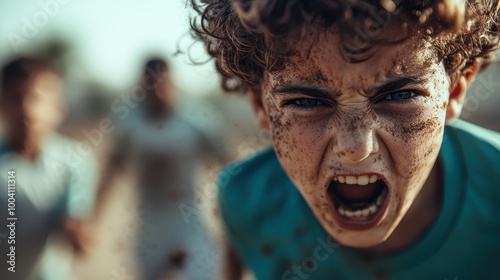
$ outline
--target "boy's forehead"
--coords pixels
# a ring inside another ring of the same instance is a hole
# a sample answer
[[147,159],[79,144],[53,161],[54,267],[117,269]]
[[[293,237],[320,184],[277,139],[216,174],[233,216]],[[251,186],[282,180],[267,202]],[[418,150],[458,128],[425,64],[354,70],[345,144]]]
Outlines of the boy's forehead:
[[293,47],[294,53],[284,61],[284,66],[277,71],[267,72],[264,81],[264,87],[273,91],[285,85],[297,83],[320,86],[334,85],[338,87],[370,87],[391,79],[403,76],[418,78],[440,75],[445,75],[444,67],[438,59],[430,43],[414,37],[405,40],[399,43],[391,44],[375,44],[363,54],[369,58],[360,62],[349,62],[342,51],[341,45],[343,38],[338,34],[328,34],[325,36],[311,37],[298,42]]

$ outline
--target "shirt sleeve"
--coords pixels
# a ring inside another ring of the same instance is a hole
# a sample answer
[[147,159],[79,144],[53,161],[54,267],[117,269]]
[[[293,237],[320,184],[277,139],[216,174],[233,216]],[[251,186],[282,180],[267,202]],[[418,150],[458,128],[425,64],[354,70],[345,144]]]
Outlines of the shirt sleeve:
[[72,218],[79,219],[84,219],[89,216],[92,211],[94,206],[97,186],[98,168],[97,161],[92,153],[88,153],[86,156],[82,157],[80,163],[72,167],[70,173],[67,206],[67,215]]

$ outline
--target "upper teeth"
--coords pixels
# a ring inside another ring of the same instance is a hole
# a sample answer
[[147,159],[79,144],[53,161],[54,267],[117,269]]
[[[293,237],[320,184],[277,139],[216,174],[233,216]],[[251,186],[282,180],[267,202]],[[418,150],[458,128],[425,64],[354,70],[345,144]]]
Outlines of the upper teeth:
[[376,175],[362,175],[358,176],[337,176],[332,179],[335,181],[339,181],[340,183],[344,183],[353,185],[355,184],[362,185],[366,185],[369,183],[374,183],[378,180],[381,179]]

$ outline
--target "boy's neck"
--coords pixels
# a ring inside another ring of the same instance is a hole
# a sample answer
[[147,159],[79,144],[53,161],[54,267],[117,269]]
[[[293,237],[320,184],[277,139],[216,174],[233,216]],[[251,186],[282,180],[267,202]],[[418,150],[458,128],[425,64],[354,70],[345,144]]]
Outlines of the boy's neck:
[[171,115],[172,111],[170,108],[166,107],[152,107],[147,113],[147,114],[150,119],[157,120],[161,120]]
[[41,147],[41,142],[43,142],[39,139],[35,140],[36,139],[29,139],[27,136],[25,139],[21,140],[13,140],[9,141],[9,145],[12,150],[30,161],[35,161],[38,157],[40,153]]
[[362,252],[368,256],[373,256],[392,253],[403,250],[418,242],[422,237],[433,225],[441,209],[443,197],[443,188],[442,171],[440,159],[438,158],[435,163],[428,178],[414,202],[400,223],[388,239],[383,243],[374,247],[363,249]]

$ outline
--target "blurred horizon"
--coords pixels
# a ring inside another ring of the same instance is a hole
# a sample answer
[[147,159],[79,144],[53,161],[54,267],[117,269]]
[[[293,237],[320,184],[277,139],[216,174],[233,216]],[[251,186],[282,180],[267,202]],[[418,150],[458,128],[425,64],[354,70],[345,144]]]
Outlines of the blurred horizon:
[[[209,61],[201,43],[195,43],[189,32],[189,7],[184,0],[171,0],[167,1],[155,0],[96,1],[52,0],[27,0],[22,3],[6,0],[0,0],[0,33],[4,37],[0,41],[0,62],[4,63],[14,55],[36,53],[42,47],[57,43],[66,48],[64,56],[68,61],[68,71],[114,90],[123,90],[132,82],[138,80],[144,61],[151,56],[161,56],[167,59],[171,65],[173,77],[179,88],[196,95],[217,90],[219,81],[212,63],[210,62],[193,67],[189,54],[197,61]],[[188,56],[187,47],[191,47]]]

